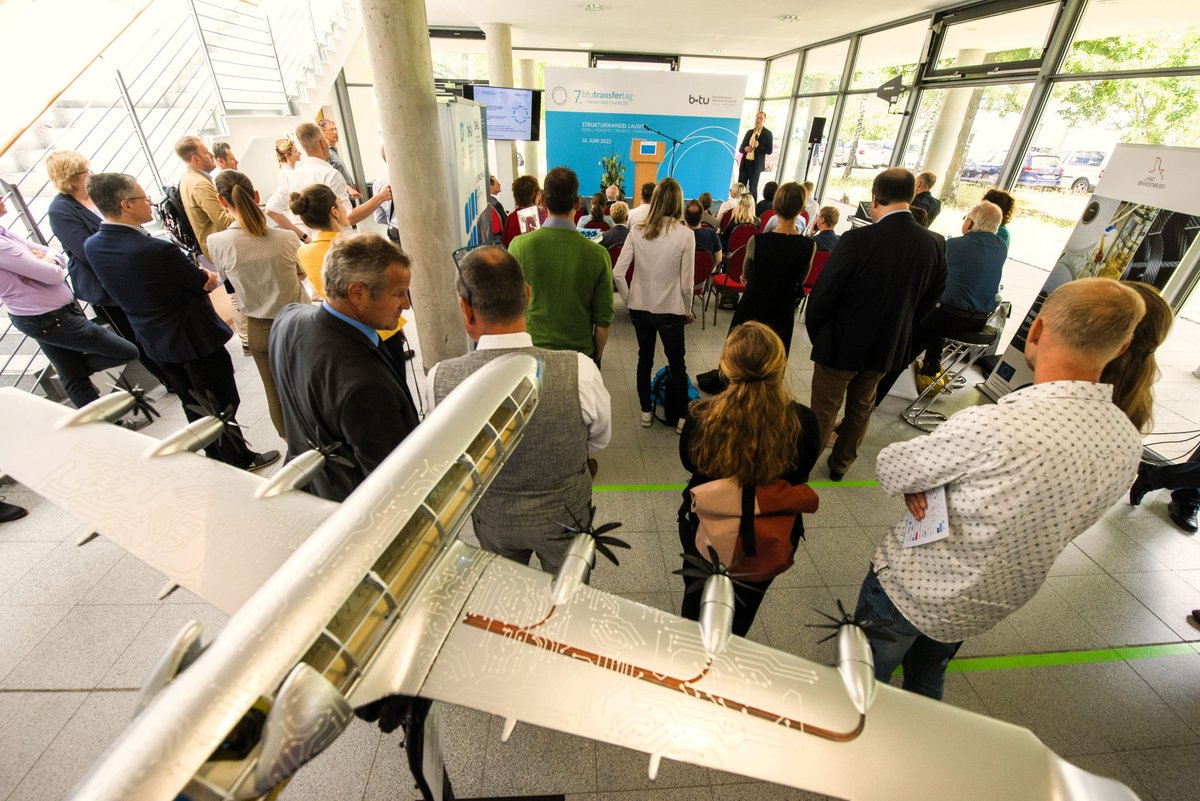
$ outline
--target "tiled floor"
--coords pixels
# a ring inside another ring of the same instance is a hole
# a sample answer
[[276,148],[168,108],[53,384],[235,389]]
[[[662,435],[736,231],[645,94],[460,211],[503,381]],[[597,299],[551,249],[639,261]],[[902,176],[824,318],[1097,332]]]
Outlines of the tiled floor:
[[[61,799],[127,721],[140,683],[170,637],[189,619],[202,621],[208,639],[219,633],[227,618],[183,590],[158,603],[163,578],[101,538],[79,548],[80,523],[18,486],[2,492],[32,511],[27,519],[0,527],[0,774],[0,800]],[[1147,800],[1200,799],[1200,652],[1098,663],[954,673],[949,676],[946,702],[1029,727],[1052,748],[1086,769],[1120,778]],[[1166,520],[1166,493],[1154,493],[1137,509],[1120,502],[1063,553],[1047,582],[1031,603],[993,630],[964,644],[962,657],[1082,650],[1200,640],[1184,615],[1200,603],[1200,541],[1182,534]],[[500,721],[470,709],[445,709],[445,754],[458,797],[565,793],[570,799],[813,799],[817,796],[681,764],[663,764],[656,782],[646,778],[646,756],[520,724],[508,743],[500,743]],[[812,608],[831,609],[836,598],[853,601],[874,545],[902,515],[902,503],[869,486],[821,489],[821,511],[808,519],[808,539],[767,596],[750,638],[821,662],[832,659],[830,644],[817,645]],[[675,519],[680,494],[672,491],[597,492],[601,518],[619,520],[634,549],[619,569],[602,562],[593,584],[658,608],[677,610],[682,588],[669,572],[679,563]],[[627,313],[619,309],[602,372],[612,395],[615,429],[611,446],[599,455],[598,485],[682,482],[675,433],[662,426],[640,428],[632,377],[636,351]],[[288,801],[416,799],[400,748],[400,739],[358,721],[331,749],[300,773],[281,796]],[[1200,361],[1200,325],[1181,321],[1162,355],[1157,431],[1200,429],[1200,380],[1190,374]],[[244,399],[239,417],[255,447],[282,447],[271,429],[259,380],[251,360],[232,350]],[[896,419],[906,400],[896,397],[883,402],[850,479],[872,479],[874,458],[887,443],[918,434]],[[688,365],[693,374],[715,366],[730,316],[721,311],[717,327],[687,329]],[[1020,316],[1040,286],[1045,273],[1010,263],[1004,289]],[[799,399],[807,401],[811,376],[808,342],[801,325],[795,335],[788,382]],[[177,404],[169,400],[149,433],[163,437],[183,420]],[[1178,444],[1162,449],[1178,455]]]

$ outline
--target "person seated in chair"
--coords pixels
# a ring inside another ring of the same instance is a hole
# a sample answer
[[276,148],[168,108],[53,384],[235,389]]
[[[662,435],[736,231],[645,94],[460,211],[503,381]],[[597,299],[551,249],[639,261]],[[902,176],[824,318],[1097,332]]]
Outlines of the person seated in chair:
[[840,212],[833,206],[825,206],[820,208],[817,214],[815,223],[816,233],[812,237],[818,251],[833,251],[840,237],[834,230],[840,218]]
[[[925,355],[915,378],[919,393],[929,386],[941,372],[940,356],[945,344],[945,337],[956,333],[977,332],[983,329],[996,306],[996,298],[1008,249],[996,234],[1003,216],[999,206],[983,200],[968,212],[962,224],[963,236],[947,239],[946,246],[947,275],[945,287],[935,308],[913,330],[913,358],[924,349]],[[899,375],[898,371],[886,375],[877,389],[876,406],[885,397]]]
[[715,230],[701,227],[702,209],[698,201],[692,200],[686,204],[684,214],[684,221],[691,230],[696,240],[696,249],[704,249],[713,254],[713,265],[714,269],[722,262],[723,254],[721,241]]
[[758,202],[755,209],[756,215],[760,217],[765,212],[772,209],[772,205],[775,193],[779,186],[777,182],[772,181],[765,184],[763,188],[763,199]]
[[610,208],[610,215],[613,222],[611,227],[601,235],[599,244],[606,249],[623,244],[630,233],[628,224],[629,214],[628,205],[623,201],[615,201]]

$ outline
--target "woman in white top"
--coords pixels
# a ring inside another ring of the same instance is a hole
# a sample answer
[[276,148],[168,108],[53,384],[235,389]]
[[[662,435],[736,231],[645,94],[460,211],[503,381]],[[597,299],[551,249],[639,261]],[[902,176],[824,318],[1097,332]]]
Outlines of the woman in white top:
[[[632,227],[614,270],[617,288],[630,311],[638,342],[637,387],[641,411],[641,424],[648,427],[652,424],[654,405],[651,393],[651,374],[657,337],[662,339],[670,375],[667,388],[665,409],[666,421],[681,430],[688,402],[684,336],[684,326],[695,320],[690,311],[693,293],[695,238],[691,230],[681,223],[683,207],[681,187],[673,178],[666,178],[659,182],[653,193],[645,220]],[[625,277],[631,261],[635,267],[631,282],[627,283]]]
[[[301,154],[295,143],[288,136],[276,140],[274,150],[277,161],[277,172],[281,183],[284,179],[286,173],[290,172],[301,158]],[[304,243],[310,242],[308,233],[298,226],[283,213],[267,210],[266,216],[280,228],[291,231]]]
[[222,276],[233,283],[242,309],[247,317],[249,347],[265,389],[270,417],[280,437],[286,439],[281,407],[268,361],[268,344],[271,327],[276,314],[287,304],[311,302],[301,284],[302,274],[296,254],[301,242],[292,231],[269,228],[258,205],[259,197],[248,177],[238,171],[226,170],[220,173],[215,182],[219,201],[234,217],[235,223],[226,230],[209,236],[208,245],[212,260]]

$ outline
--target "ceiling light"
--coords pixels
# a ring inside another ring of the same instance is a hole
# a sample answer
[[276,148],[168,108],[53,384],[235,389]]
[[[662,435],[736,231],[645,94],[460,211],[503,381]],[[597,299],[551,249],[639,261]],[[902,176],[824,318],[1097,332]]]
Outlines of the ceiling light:
[[591,42],[578,42],[578,46],[581,47],[591,49],[595,44]]
[[797,15],[790,14],[778,17],[779,21],[791,23],[792,22],[798,22],[802,20],[802,15]]
[[585,11],[594,12],[600,12],[605,10],[605,6],[601,4],[589,3],[584,6]]
[[709,51],[712,54],[720,54],[723,52],[722,49],[718,48],[714,48]]

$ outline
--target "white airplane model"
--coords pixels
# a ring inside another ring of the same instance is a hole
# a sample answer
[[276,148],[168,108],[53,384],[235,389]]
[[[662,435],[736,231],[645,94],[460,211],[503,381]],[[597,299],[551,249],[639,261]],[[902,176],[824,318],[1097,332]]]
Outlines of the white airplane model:
[[0,389],[0,468],[232,617],[219,636],[201,651],[198,624],[185,627],[148,679],[139,713],[69,796],[90,801],[227,801],[274,796],[296,771],[337,738],[359,708],[400,694],[470,706],[506,718],[505,740],[518,720],[646,752],[652,778],[663,757],[857,801],[1137,799],[1123,784],[1082,771],[1059,758],[1027,730],[876,683],[864,629],[849,622],[837,628],[837,666],[825,666],[730,635],[733,595],[728,576],[707,579],[700,624],[587,587],[597,543],[589,533],[577,534],[563,568],[555,577],[472,548],[455,535],[516,444],[540,391],[539,363],[527,355],[496,359],[455,390],[342,505],[296,490],[332,455],[310,450],[265,479],[192,453],[221,433],[221,421],[208,417],[161,441],[104,422],[128,411],[136,399],[118,391],[77,412],[13,389]]

